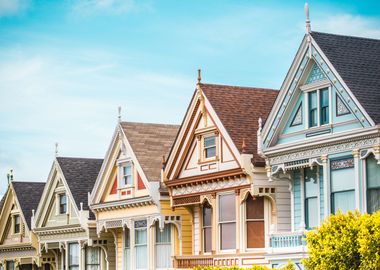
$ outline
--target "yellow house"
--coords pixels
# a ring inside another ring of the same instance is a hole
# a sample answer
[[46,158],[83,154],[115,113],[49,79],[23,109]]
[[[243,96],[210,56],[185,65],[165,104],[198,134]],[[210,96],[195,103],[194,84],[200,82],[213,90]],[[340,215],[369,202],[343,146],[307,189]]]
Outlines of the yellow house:
[[237,265],[250,268],[253,264],[270,265],[267,256],[270,252],[270,233],[277,231],[285,231],[290,229],[290,195],[287,181],[269,182],[266,172],[264,160],[257,154],[258,139],[256,135],[262,123],[266,118],[279,91],[266,89],[209,84],[200,83],[200,77],[198,84],[167,162],[164,174],[164,181],[170,192],[171,205],[174,209],[185,207],[191,210],[193,222],[193,252],[191,256],[184,255],[176,256],[175,261],[178,268],[187,268],[199,265],[206,266],[222,266]]
[[7,270],[12,270],[19,269],[32,270],[36,269],[39,264],[38,255],[38,245],[37,240],[31,228],[31,221],[33,213],[37,208],[45,183],[37,182],[27,182],[11,181],[9,185],[6,193],[0,203],[0,268]]
[[120,270],[131,269],[169,269],[173,267],[173,256],[192,254],[192,229],[191,216],[186,208],[176,208],[174,212],[169,204],[168,192],[161,182],[161,175],[164,156],[168,154],[178,131],[178,126],[172,125],[120,122],[117,126],[100,172],[90,198],[90,207],[96,215],[97,225],[97,232],[100,237],[107,232],[113,234],[116,245],[116,268]]

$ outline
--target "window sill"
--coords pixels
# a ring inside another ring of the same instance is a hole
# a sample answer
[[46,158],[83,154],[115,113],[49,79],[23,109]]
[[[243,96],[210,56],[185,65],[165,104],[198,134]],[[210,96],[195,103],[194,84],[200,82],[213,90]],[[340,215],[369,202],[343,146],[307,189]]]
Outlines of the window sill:
[[215,156],[217,157],[206,159],[205,159],[198,161],[198,165],[201,165],[214,162],[218,162],[219,160],[218,156]]
[[136,188],[132,185],[128,185],[121,187],[117,188],[117,190],[133,189]]

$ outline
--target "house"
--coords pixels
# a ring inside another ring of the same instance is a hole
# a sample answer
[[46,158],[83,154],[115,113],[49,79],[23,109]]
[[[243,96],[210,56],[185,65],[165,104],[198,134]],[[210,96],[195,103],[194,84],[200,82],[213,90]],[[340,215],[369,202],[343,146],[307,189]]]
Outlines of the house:
[[38,255],[42,265],[57,270],[94,269],[114,269],[115,253],[114,242],[111,234],[105,234],[101,237],[97,236],[95,217],[88,207],[88,195],[93,188],[96,179],[103,161],[102,159],[62,157],[56,157],[54,161],[46,184],[41,197],[32,225],[33,230],[38,240]]
[[0,269],[11,270],[20,269],[33,270],[40,266],[38,255],[38,243],[36,237],[31,229],[31,222],[33,213],[37,208],[42,192],[45,183],[39,182],[29,182],[11,181],[5,194],[0,203]]
[[260,121],[265,121],[278,93],[276,90],[201,83],[199,74],[198,83],[167,161],[163,176],[165,184],[169,190],[172,208],[185,207],[191,210],[193,225],[192,231],[193,239],[192,255],[175,256],[175,267],[180,268],[188,268],[196,266],[223,266],[236,265],[248,267],[254,264],[270,265],[265,256],[270,246],[269,234],[273,231],[286,232],[291,230],[290,209],[290,194],[288,190],[288,181],[268,182],[264,159],[257,154],[257,131]]
[[173,267],[172,256],[183,255],[190,255],[192,251],[192,237],[191,233],[192,227],[191,216],[188,210],[183,207],[179,207],[174,210],[170,207],[168,191],[161,182],[162,169],[165,158],[168,154],[179,128],[175,125],[123,122],[119,122],[117,126],[95,185],[91,195],[90,206],[95,214],[97,223],[97,232],[100,237],[107,233],[112,232],[116,246],[115,269],[167,269]]
[[287,180],[291,194],[291,229],[287,234],[277,232],[271,235],[271,245],[273,249],[271,260],[280,264],[290,258],[296,260],[306,256],[302,235],[307,231],[319,226],[326,217],[339,211],[345,212],[349,210],[372,213],[380,209],[380,61],[380,40],[315,32],[310,31],[310,23],[308,19],[306,33],[282,86],[278,97],[259,137],[259,153],[265,158],[268,175],[271,183],[280,183]]

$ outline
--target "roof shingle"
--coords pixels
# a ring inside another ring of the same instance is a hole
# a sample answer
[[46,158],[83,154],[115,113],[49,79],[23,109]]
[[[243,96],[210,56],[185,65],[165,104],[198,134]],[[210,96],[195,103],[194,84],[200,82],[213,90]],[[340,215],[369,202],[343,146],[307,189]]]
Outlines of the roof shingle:
[[161,177],[162,159],[163,156],[167,157],[178,132],[180,126],[176,125],[143,123],[128,122],[122,122],[121,125],[126,136],[149,182],[150,181],[159,181]]
[[201,83],[200,86],[222,123],[229,135],[240,152],[242,151],[241,147],[244,139],[246,144],[246,153],[253,154],[252,162],[257,165],[261,165],[265,161],[257,154],[257,141],[258,119],[261,117],[264,123],[270,111],[279,92],[279,91],[272,89],[255,88],[210,84],[205,84]]
[[16,194],[22,212],[24,216],[29,229],[31,229],[31,224],[32,210],[37,210],[38,205],[43,191],[46,183],[44,182],[12,181],[12,184]]
[[312,32],[311,35],[326,56],[358,100],[376,124],[380,124],[380,112],[379,108],[380,100],[380,40],[365,38],[339,35],[316,32]]

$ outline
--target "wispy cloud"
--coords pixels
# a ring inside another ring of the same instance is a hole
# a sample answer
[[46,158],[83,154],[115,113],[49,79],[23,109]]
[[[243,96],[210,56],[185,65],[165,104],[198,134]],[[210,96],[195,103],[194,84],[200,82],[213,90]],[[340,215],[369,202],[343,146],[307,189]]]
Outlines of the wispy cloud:
[[29,0],[0,0],[0,17],[3,17],[17,15],[27,10],[29,7],[31,3],[31,1]]
[[327,17],[322,19],[315,22],[315,26],[313,29],[324,32],[340,34],[347,35],[358,36],[372,38],[380,38],[380,20],[372,18],[349,14],[338,14],[336,15]]

